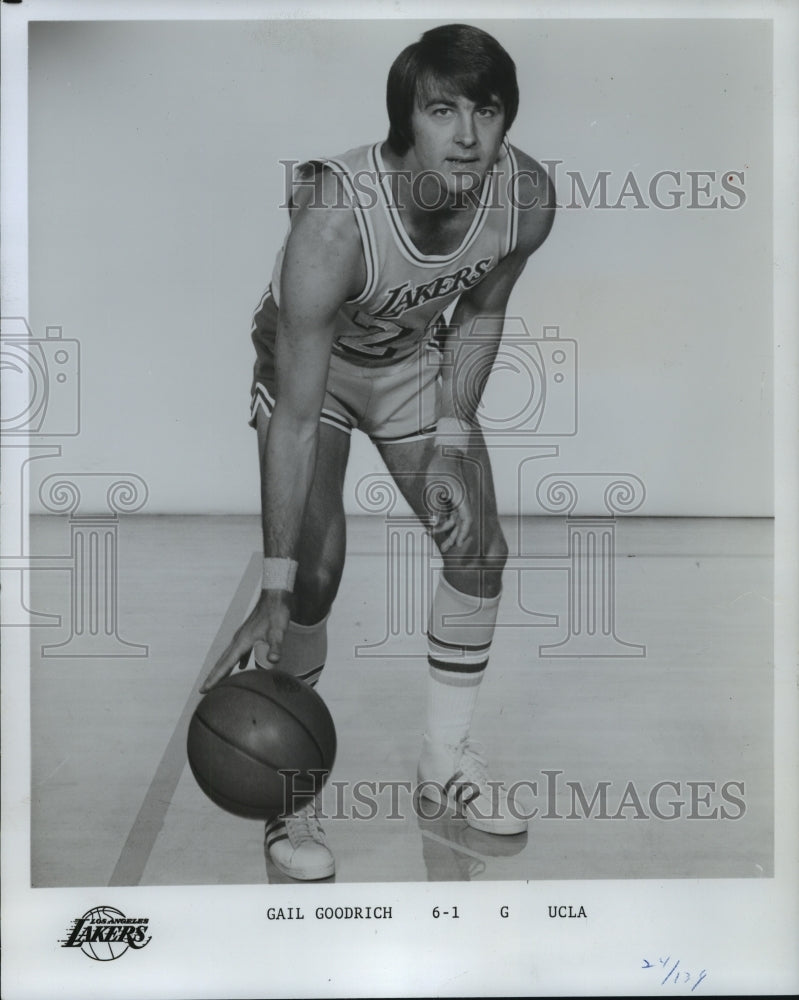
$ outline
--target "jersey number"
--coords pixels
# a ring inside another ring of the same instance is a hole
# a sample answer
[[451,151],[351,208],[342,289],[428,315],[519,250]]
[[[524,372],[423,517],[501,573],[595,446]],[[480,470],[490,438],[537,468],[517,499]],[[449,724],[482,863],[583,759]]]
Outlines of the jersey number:
[[347,352],[357,355],[372,357],[391,358],[396,352],[398,347],[389,345],[405,337],[416,339],[419,332],[411,328],[402,327],[389,321],[378,320],[363,312],[358,310],[351,319],[354,324],[366,331],[366,336],[360,337],[342,337],[337,342],[340,347]]

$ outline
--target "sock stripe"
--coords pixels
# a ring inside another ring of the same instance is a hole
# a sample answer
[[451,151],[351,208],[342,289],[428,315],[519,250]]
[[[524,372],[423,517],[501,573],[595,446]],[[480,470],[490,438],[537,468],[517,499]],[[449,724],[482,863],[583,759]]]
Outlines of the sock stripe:
[[446,649],[459,650],[474,652],[488,651],[491,646],[491,639],[487,642],[471,644],[462,642],[456,643],[447,642],[439,638],[430,632],[428,635],[428,642]]
[[457,669],[487,661],[490,651],[486,649],[469,651],[462,648],[440,649],[430,642],[427,652],[429,657],[451,664],[451,669]]
[[319,666],[301,674],[295,675],[300,679],[308,683],[311,687],[315,686],[324,667],[324,664]]
[[472,673],[474,674],[483,672],[487,668],[488,659],[484,659],[477,663],[468,663],[461,660],[454,662],[443,661],[428,654],[428,662],[430,666],[442,671],[449,673]]
[[[472,689],[479,688],[484,676],[485,672],[465,673],[458,671],[442,671],[430,664],[428,671],[431,684],[440,685],[442,689],[448,690],[450,698],[454,696],[454,689]],[[455,739],[453,745],[458,743],[461,739]]]
[[[433,597],[427,631],[427,648],[429,671],[424,753],[429,751],[431,774],[447,775],[457,758],[456,750],[468,736],[480,688],[486,672],[500,597],[488,599],[459,592],[441,575]],[[449,785],[447,793],[454,795],[455,789]],[[469,797],[461,791],[460,795],[465,802]]]

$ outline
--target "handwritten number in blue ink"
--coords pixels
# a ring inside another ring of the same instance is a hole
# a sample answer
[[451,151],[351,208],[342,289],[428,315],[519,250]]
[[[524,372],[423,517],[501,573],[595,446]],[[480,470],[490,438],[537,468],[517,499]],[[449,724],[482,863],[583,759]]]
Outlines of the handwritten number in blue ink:
[[[682,981],[684,985],[691,981],[692,973],[686,970],[679,971],[680,960],[677,960],[661,982],[661,985],[665,985],[671,979],[676,986],[680,983],[680,974],[683,978]],[[690,988],[692,993],[707,975],[706,970],[703,969],[694,983]],[[644,958],[641,968],[646,969],[654,968],[655,964]],[[664,969],[671,960],[670,956],[665,958],[658,958],[658,962]]]
[[[675,971],[679,965],[679,959],[675,964],[670,971],[662,981],[662,985],[664,985]],[[674,980],[677,981],[678,977]]]

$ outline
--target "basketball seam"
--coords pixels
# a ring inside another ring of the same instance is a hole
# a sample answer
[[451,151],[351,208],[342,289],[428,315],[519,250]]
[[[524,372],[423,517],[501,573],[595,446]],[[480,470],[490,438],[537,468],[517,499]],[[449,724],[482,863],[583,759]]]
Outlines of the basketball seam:
[[[297,769],[277,767],[273,761],[259,757],[251,753],[249,749],[242,748],[222,733],[218,731],[204,720],[201,716],[197,715],[196,720],[200,724],[211,734],[244,756],[249,758],[256,763],[264,765],[270,768],[277,774]],[[321,749],[316,740],[312,740],[316,746],[322,758]]]
[[[316,747],[321,761],[324,762],[324,753],[321,745],[313,733],[308,727],[302,718],[294,713],[288,706],[281,702],[274,700],[267,694],[255,688],[245,685],[231,684],[239,690],[245,690],[262,698],[272,705],[276,706],[280,708],[304,729],[307,734]],[[241,680],[244,675],[240,675],[236,680]]]
[[259,691],[260,696],[264,698],[272,704],[279,704],[282,709],[289,715],[304,729],[316,748],[321,762],[324,762],[325,756],[321,745],[315,735],[309,728],[302,718],[297,715],[282,703],[275,702],[275,701]]

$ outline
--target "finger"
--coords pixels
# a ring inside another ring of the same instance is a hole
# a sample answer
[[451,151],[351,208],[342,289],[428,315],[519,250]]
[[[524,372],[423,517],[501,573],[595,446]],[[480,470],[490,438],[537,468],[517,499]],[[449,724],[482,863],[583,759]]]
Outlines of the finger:
[[442,540],[439,547],[442,554],[448,551],[456,544],[457,536],[457,524],[450,532],[447,537]]
[[446,520],[442,520],[441,523],[436,526],[436,532],[443,533],[449,531],[458,524],[454,514],[449,516]]
[[219,659],[207,676],[200,688],[201,693],[206,693],[228,675],[233,669],[237,662],[241,662],[245,656],[249,656],[250,648],[246,641],[236,637]]
[[267,643],[268,647],[267,658],[268,662],[272,664],[277,664],[280,660],[283,636],[283,632],[273,629],[269,634],[267,638]]
[[232,669],[232,665],[221,664],[217,664],[209,673],[203,682],[200,687],[200,692],[204,694],[211,690],[214,687],[230,673]]
[[463,545],[467,539],[471,529],[472,523],[471,512],[465,507],[460,510],[461,518],[456,535],[456,545]]

